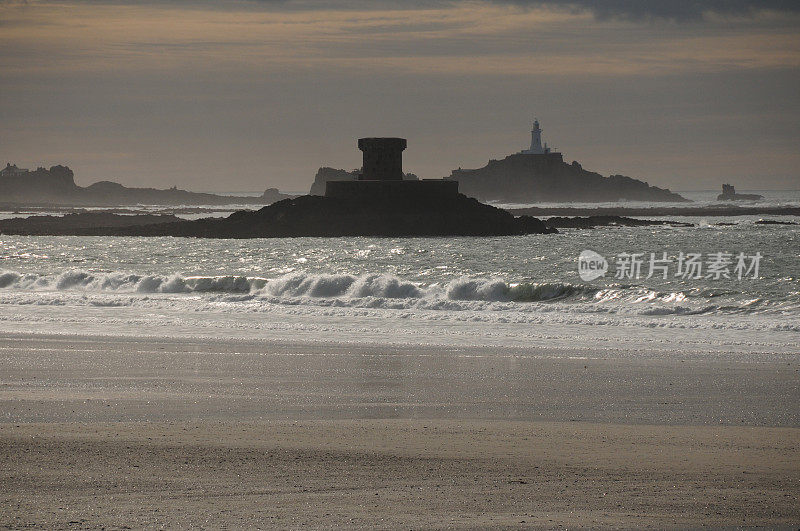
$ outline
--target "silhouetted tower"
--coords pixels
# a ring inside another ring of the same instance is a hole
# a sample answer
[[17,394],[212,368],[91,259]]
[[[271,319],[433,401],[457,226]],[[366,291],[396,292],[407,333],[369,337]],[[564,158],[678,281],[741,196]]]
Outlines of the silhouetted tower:
[[358,147],[363,153],[363,161],[362,172],[358,180],[388,180],[392,181],[403,180],[402,151],[408,146],[405,138],[360,138],[358,142]]
[[330,180],[325,183],[325,197],[337,200],[358,201],[369,203],[382,202],[426,202],[433,205],[438,201],[451,201],[458,196],[458,182],[454,180],[438,179],[404,179],[402,163],[402,153],[408,145],[405,138],[362,138],[358,140],[358,147],[363,153],[363,167],[358,179]]

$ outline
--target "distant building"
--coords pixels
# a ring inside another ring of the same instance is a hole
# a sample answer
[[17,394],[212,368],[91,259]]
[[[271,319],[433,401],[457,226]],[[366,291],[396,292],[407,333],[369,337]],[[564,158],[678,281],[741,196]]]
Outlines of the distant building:
[[535,119],[531,133],[531,144],[529,149],[523,150],[519,153],[534,155],[551,154],[551,150],[546,143],[542,144],[542,130],[538,121],[538,119]]
[[28,169],[19,168],[15,165],[8,163],[4,169],[0,170],[0,178],[9,177],[14,177],[29,173]]

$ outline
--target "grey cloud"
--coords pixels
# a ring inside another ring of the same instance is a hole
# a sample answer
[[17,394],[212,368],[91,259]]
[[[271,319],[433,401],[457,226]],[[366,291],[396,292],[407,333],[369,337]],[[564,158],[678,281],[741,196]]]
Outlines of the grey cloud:
[[[501,4],[525,7],[550,7],[589,12],[599,19],[617,18],[633,20],[660,19],[680,21],[699,21],[710,13],[726,15],[748,16],[766,10],[796,13],[800,12],[800,0],[482,0],[490,4]],[[139,2],[128,0],[75,0],[87,4],[172,4],[186,7],[199,5],[222,10],[249,5],[255,8],[262,7],[284,10],[312,11],[319,9],[358,10],[415,9],[451,6],[474,1],[470,0],[407,0],[402,2],[395,0],[242,0],[238,1],[222,0],[143,0]],[[0,0],[0,4],[25,4],[24,0]]]
[[[666,19],[680,21],[700,20],[710,13],[726,15],[752,15],[760,11],[770,10],[786,12],[800,12],[800,1],[796,0],[483,0],[489,3],[535,7],[552,7],[591,12],[598,18],[620,18],[637,20],[648,19]],[[475,0],[415,0],[400,2],[393,0],[251,0],[257,3],[300,9],[312,9],[321,7],[345,9],[409,9],[455,5]]]
[[789,12],[800,12],[800,3],[796,0],[603,0],[599,1],[587,0],[493,0],[493,2],[535,7],[545,6],[565,8],[592,12],[597,18],[656,19],[669,19],[679,21],[699,20],[709,13],[715,13],[725,15],[751,15],[759,11],[770,10]]

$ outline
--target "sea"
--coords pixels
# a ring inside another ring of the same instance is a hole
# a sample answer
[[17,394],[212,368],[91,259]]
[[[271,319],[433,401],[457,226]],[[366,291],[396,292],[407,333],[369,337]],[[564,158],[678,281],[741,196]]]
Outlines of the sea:
[[[485,347],[484,352],[512,352],[516,349],[568,352],[575,356],[744,356],[763,360],[783,359],[800,353],[800,225],[794,216],[671,217],[663,218],[695,224],[690,227],[666,226],[562,229],[559,234],[508,237],[386,238],[300,238],[233,240],[175,238],[0,236],[0,333],[244,340],[394,347]],[[766,196],[762,204],[800,206],[800,192],[760,192]],[[715,204],[715,194],[683,192],[700,206]],[[588,254],[597,258],[589,271],[579,258]],[[180,212],[180,208],[142,207],[155,211]],[[644,206],[636,203],[615,203],[589,206]],[[19,211],[3,215],[29,215]]]

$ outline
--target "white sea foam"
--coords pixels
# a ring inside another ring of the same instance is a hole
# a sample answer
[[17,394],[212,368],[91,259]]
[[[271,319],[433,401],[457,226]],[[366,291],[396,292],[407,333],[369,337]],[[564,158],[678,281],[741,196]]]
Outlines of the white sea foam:
[[457,301],[537,301],[557,299],[572,295],[595,293],[594,288],[563,283],[533,283],[511,284],[499,279],[475,279],[463,277],[451,281],[443,287],[436,283],[426,286],[386,274],[361,275],[292,273],[272,279],[229,275],[208,277],[171,275],[167,276],[141,275],[119,272],[100,272],[72,269],[56,275],[21,274],[11,271],[0,272],[0,288],[12,290],[61,291],[73,290],[102,292],[106,291],[148,293],[253,293],[277,297],[350,298],[378,297],[393,299],[415,299],[443,293],[447,299]]
[[[444,284],[413,282],[388,274],[372,274],[366,275],[291,273],[271,279],[238,275],[202,276],[183,276],[175,274],[166,276],[70,269],[55,275],[24,274],[13,271],[0,271],[0,288],[5,292],[49,293],[56,292],[155,294],[222,294],[229,303],[260,298],[276,304],[327,306],[373,307],[453,311],[470,310],[496,311],[522,307],[530,303],[570,303],[573,311],[580,312],[618,311],[624,308],[641,315],[666,315],[784,311],[796,309],[796,296],[772,305],[758,299],[735,299],[736,291],[717,289],[690,289],[684,292],[661,292],[638,286],[620,286],[603,289],[588,285],[559,282],[534,282],[510,283],[502,279],[459,277]],[[537,311],[547,311],[547,307],[539,306]]]
[[[800,328],[800,288],[796,253],[798,232],[791,226],[740,225],[734,230],[713,231],[622,228],[612,230],[572,231],[550,237],[486,238],[341,238],[337,239],[213,240],[172,238],[0,237],[0,331],[234,337],[301,338],[312,341],[519,346],[531,345],[642,350],[657,348],[765,352],[796,352]],[[608,258],[623,251],[631,252],[728,251],[761,252],[764,256],[759,279],[687,280],[679,278],[618,279],[611,275],[584,283],[577,274],[576,258],[581,249],[593,248]]]

